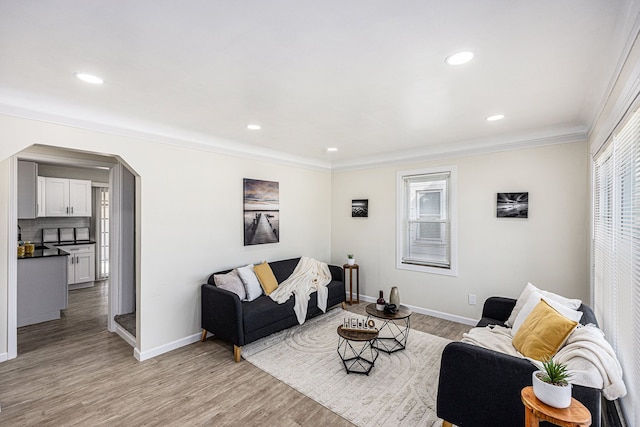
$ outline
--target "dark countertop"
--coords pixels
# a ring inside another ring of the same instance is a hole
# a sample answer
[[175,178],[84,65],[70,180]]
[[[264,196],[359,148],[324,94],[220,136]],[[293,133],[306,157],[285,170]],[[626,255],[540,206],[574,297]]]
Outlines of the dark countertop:
[[94,244],[97,242],[89,240],[84,240],[86,241],[73,241],[55,242],[47,243],[47,245],[59,247],[62,246],[78,245],[89,244]]
[[56,248],[51,249],[36,249],[32,255],[19,256],[17,257],[19,260],[24,259],[34,259],[48,257],[62,256],[66,256],[69,254],[63,251]]

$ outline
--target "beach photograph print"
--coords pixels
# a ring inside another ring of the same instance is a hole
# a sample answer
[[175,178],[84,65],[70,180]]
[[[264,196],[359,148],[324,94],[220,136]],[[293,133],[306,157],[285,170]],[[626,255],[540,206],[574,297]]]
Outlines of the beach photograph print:
[[279,242],[279,182],[248,179],[244,178],[244,246]]
[[528,207],[529,201],[528,196],[528,192],[523,192],[519,193],[497,193],[497,218],[528,218]]

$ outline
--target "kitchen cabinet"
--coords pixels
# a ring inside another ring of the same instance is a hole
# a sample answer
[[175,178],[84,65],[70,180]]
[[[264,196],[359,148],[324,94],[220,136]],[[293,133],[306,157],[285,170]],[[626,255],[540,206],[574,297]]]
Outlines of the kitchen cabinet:
[[38,176],[37,179],[37,217],[43,217],[46,215],[45,210],[45,177]]
[[79,283],[92,282],[95,280],[95,244],[82,244],[58,246],[58,248],[68,253],[69,253],[67,265],[68,270],[67,275],[67,281],[68,285],[71,285]]
[[53,256],[47,257],[18,259],[17,272],[17,326],[19,327],[60,318],[60,310],[67,309],[67,270],[64,256]]
[[18,161],[18,176],[17,181],[18,189],[18,219],[35,219],[37,216],[37,196],[38,198],[37,173],[38,167],[35,162],[25,161]]
[[61,178],[44,177],[44,205],[45,216],[50,217],[64,217],[68,216],[83,217],[90,217],[92,212],[91,205],[91,181]]

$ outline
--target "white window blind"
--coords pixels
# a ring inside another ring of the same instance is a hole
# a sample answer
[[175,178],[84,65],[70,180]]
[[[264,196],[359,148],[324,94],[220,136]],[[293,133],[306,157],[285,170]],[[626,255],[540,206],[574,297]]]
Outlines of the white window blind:
[[455,267],[454,210],[454,182],[455,170],[445,169],[436,170],[427,170],[399,172],[398,177],[399,207],[398,224],[398,268],[403,268],[447,274],[455,274]]
[[617,355],[623,368],[628,394],[622,401],[623,410],[630,425],[640,425],[640,408],[631,403],[640,400],[640,197],[640,114],[636,112],[602,152],[597,155],[594,162],[594,215],[593,258],[594,308],[602,329]]

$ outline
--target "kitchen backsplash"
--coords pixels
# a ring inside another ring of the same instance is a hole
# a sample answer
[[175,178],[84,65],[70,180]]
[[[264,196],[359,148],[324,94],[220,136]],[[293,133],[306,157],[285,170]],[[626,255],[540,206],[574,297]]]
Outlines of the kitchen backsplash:
[[67,218],[47,217],[41,217],[43,218],[31,219],[19,219],[18,224],[21,228],[22,240],[24,241],[41,242],[42,234],[41,230],[44,228],[65,228],[86,227],[90,227],[90,218],[86,217],[71,217]]

